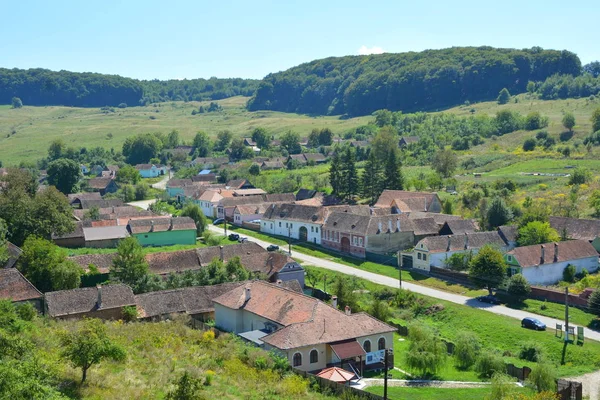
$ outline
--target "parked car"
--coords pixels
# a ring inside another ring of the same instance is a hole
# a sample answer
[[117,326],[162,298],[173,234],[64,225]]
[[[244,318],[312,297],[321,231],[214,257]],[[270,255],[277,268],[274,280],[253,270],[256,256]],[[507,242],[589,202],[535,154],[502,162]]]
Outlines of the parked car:
[[531,317],[527,317],[522,320],[521,325],[524,329],[525,328],[536,330],[546,330],[546,325],[537,319]]
[[480,302],[497,305],[501,303],[500,302],[495,296],[491,295],[487,295],[483,296],[480,296],[476,298],[479,302]]
[[246,237],[239,237],[238,240],[239,243],[242,243],[247,242],[248,238]]
[[229,240],[234,241],[238,240],[240,237],[240,235],[236,233],[232,233],[228,235]]
[[219,219],[215,219],[213,222],[213,225],[218,225],[223,223],[224,221],[224,219],[222,218],[217,218]]
[[268,249],[266,250],[270,252],[279,250],[279,246],[277,245],[270,245],[266,248]]

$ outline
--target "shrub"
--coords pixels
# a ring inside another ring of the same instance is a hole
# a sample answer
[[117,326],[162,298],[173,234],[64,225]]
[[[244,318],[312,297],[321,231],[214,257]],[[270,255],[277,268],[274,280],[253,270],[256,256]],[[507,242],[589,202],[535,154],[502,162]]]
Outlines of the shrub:
[[487,351],[481,354],[478,358],[476,363],[475,370],[483,377],[489,378],[495,373],[504,373],[506,369],[505,363],[501,356],[496,353]]
[[211,386],[214,378],[215,372],[211,370],[207,370],[206,373],[205,377],[204,386]]
[[138,312],[136,306],[126,306],[122,308],[123,319],[124,321],[129,322],[137,320],[138,314]]
[[536,144],[536,140],[532,138],[525,140],[522,147],[524,152],[525,150],[526,152],[535,150]]
[[480,346],[477,336],[470,332],[459,332],[455,341],[455,349],[454,353],[456,360],[458,366],[464,369],[470,368],[476,361],[477,356],[480,350]]
[[127,108],[127,104],[123,102],[124,103],[120,103],[118,106],[118,108]]
[[523,344],[520,349],[519,356],[520,359],[529,361],[534,362],[540,362],[543,357],[543,350],[541,346],[537,343],[532,341],[530,341]]
[[556,385],[555,381],[556,373],[554,367],[547,363],[538,363],[532,370],[529,376],[528,381],[535,386],[538,392],[549,391],[556,391]]
[[531,288],[529,284],[522,274],[514,274],[509,280],[508,287],[507,289],[510,294],[518,298],[522,298],[528,296],[531,291]]
[[590,179],[590,172],[585,169],[581,168],[576,168],[571,175],[569,179],[569,185],[584,184]]
[[563,142],[570,140],[573,136],[573,132],[571,131],[565,131],[561,133],[560,132],[559,139],[562,143]]
[[27,321],[32,321],[35,317],[37,315],[37,311],[36,310],[32,304],[28,302],[27,302],[16,305],[16,312],[20,319]]
[[572,264],[568,264],[563,271],[563,281],[572,283],[575,281],[576,269]]
[[536,137],[537,140],[543,141],[547,139],[548,137],[548,132],[544,130],[540,130],[542,131],[537,132]]
[[599,316],[600,316],[600,289],[596,289],[592,294],[588,300],[588,306],[590,311]]
[[512,399],[513,394],[515,390],[515,386],[513,385],[513,381],[511,377],[503,373],[494,373],[492,377],[491,384],[491,392],[490,396],[485,399],[490,400],[499,400]]

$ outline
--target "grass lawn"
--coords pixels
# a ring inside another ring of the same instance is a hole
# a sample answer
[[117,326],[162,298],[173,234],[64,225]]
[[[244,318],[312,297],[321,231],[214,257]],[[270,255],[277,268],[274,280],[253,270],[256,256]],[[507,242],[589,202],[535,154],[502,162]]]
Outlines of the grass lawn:
[[[388,398],[391,400],[446,400],[450,399],[471,400],[481,400],[490,395],[491,389],[487,387],[483,388],[451,388],[417,387],[388,387]],[[384,390],[383,386],[371,386],[365,389],[368,392],[379,395],[383,395]],[[532,390],[527,388],[516,388],[515,393],[532,394]]]
[[[522,303],[505,303],[507,307],[521,310],[557,319],[564,319],[565,315],[565,306],[562,304],[531,299],[527,299]],[[593,314],[574,307],[569,307],[569,321],[576,324],[584,326],[589,326],[597,317]]]

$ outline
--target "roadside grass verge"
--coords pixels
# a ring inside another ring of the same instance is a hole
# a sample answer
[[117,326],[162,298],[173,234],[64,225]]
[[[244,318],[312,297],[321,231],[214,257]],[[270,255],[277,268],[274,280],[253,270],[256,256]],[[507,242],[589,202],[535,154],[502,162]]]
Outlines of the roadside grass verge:
[[[426,387],[401,387],[396,386],[392,387],[388,387],[388,398],[391,400],[441,400],[453,399],[468,400],[479,400],[487,398],[491,393],[491,388],[487,387],[483,388],[448,388]],[[384,390],[383,386],[370,386],[365,389],[365,391],[379,395],[383,395]],[[530,394],[535,393],[530,388],[515,388],[515,393]]]

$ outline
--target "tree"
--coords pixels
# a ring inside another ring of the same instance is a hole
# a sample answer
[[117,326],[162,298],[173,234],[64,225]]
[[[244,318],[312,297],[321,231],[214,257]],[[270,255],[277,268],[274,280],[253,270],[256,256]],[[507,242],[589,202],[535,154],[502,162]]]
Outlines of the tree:
[[48,149],[48,159],[49,161],[53,161],[63,157],[64,153],[65,153],[67,148],[63,140],[59,139],[57,139],[52,141]]
[[596,289],[591,295],[588,300],[588,306],[590,311],[595,314],[599,316],[600,316],[600,290]]
[[[489,397],[486,397],[486,400],[501,400],[516,399],[515,394],[515,387],[513,383],[513,379],[509,376],[501,372],[497,372],[492,375],[491,384],[491,393]],[[525,400],[524,398],[519,400]]]
[[171,149],[176,148],[179,144],[180,142],[179,133],[178,131],[174,129],[168,134],[164,143],[164,147]]
[[78,163],[72,160],[64,158],[60,158],[50,163],[47,168],[48,178],[48,183],[56,187],[62,194],[67,194],[76,192],[77,183],[78,183],[81,176],[81,170]]
[[553,366],[548,363],[544,362],[539,362],[533,367],[531,372],[528,378],[528,381],[535,386],[538,392],[550,391],[555,392],[556,388],[556,372]]
[[343,310],[344,310],[346,306],[350,307],[353,310],[358,311],[358,299],[356,294],[354,291],[354,287],[353,283],[350,279],[340,276],[334,281],[332,293],[337,296],[338,300],[338,307]]
[[175,385],[175,389],[169,392],[166,397],[167,400],[201,400],[205,398],[202,394],[202,390],[203,386],[200,378],[196,378],[191,376],[186,370],[181,377],[177,381]]
[[522,147],[524,152],[525,151],[527,152],[535,150],[536,145],[537,143],[535,139],[534,138],[530,138],[526,140],[525,141]]
[[149,160],[158,156],[163,146],[162,142],[156,135],[150,134],[139,134],[139,135],[127,137],[123,145],[122,152],[126,159],[128,164],[135,165],[148,162]]
[[198,205],[190,203],[185,205],[180,214],[180,216],[186,216],[192,218],[196,224],[197,232],[198,236],[202,234],[206,229],[207,225],[207,220],[204,214]]
[[475,364],[478,355],[481,348],[479,341],[476,335],[471,332],[463,331],[458,333],[454,342],[455,345],[454,354],[456,361],[458,367],[465,370]]
[[333,138],[333,132],[328,128],[324,128],[319,131],[318,141],[320,145],[325,146],[329,146],[332,144]]
[[120,183],[125,184],[129,184],[134,185],[138,183],[141,179],[141,175],[139,171],[135,167],[130,165],[126,165],[117,171],[115,180]]
[[452,215],[454,211],[454,202],[449,199],[448,199],[443,202],[443,208],[442,213],[445,214]]
[[502,105],[503,104],[507,104],[510,100],[511,96],[509,92],[506,88],[503,88],[499,93],[497,100],[497,103]]
[[494,229],[500,226],[504,225],[513,219],[513,214],[511,209],[506,204],[503,198],[499,197],[495,197],[492,201],[487,211],[487,222],[489,229]]
[[342,170],[342,161],[339,153],[339,149],[335,150],[331,160],[329,172],[329,178],[330,184],[332,188],[332,194],[339,197],[343,191]]
[[458,164],[458,160],[456,154],[452,150],[448,149],[444,149],[442,150],[438,150],[434,156],[432,162],[432,168],[442,176],[445,178],[451,177],[456,168]]
[[552,228],[548,222],[535,221],[531,221],[518,230],[518,246],[524,246],[533,245],[560,241],[560,237],[555,229]]
[[106,332],[106,328],[101,320],[97,319],[86,319],[82,324],[81,328],[74,332],[67,333],[62,336],[61,341],[63,348],[61,355],[64,359],[68,360],[75,368],[81,368],[82,372],[82,376],[81,385],[85,382],[89,368],[105,359],[110,359],[116,361],[121,361],[125,359],[126,355],[125,350],[121,347],[113,343]]
[[250,174],[251,175],[256,176],[260,175],[261,169],[260,171],[260,166],[257,164],[255,163],[251,165],[248,171]]
[[93,206],[84,212],[84,220],[91,220],[95,221],[100,219],[100,211],[98,207],[97,206]]
[[6,238],[7,234],[7,226],[4,220],[0,218],[0,268],[4,267],[8,261],[10,256],[8,249],[8,242]]
[[50,241],[31,235],[26,239],[22,249],[23,251],[18,261],[18,268],[28,280],[42,292],[79,288],[80,282],[81,270],[79,266],[73,262],[66,259],[66,255],[55,245]]
[[314,148],[319,146],[319,130],[316,128],[314,128],[310,133],[308,137],[308,147]]
[[591,116],[592,128],[592,132],[595,132],[600,131],[600,107],[596,109],[595,110]]
[[565,113],[562,119],[562,123],[563,127],[569,130],[569,132],[572,132],[576,122],[574,114],[571,112],[565,112]]
[[140,291],[140,283],[148,274],[148,264],[145,258],[143,250],[137,239],[133,237],[129,237],[122,240],[119,244],[117,250],[117,254],[110,269],[111,278],[131,286],[134,292],[137,293]]
[[355,197],[359,190],[358,183],[358,174],[356,168],[356,164],[355,153],[351,147],[347,147],[342,160],[342,178],[344,190],[343,189],[343,194],[346,200],[351,200]]
[[468,269],[470,261],[472,257],[471,253],[456,252],[446,259],[446,264],[448,268],[454,271],[464,271]]
[[193,145],[195,152],[198,157],[206,157],[209,155],[211,147],[211,142],[209,137],[207,133],[203,131],[198,131],[193,140]]
[[244,159],[246,154],[245,151],[246,147],[244,144],[244,140],[241,138],[237,138],[233,140],[232,141],[230,145],[230,159],[233,160],[240,160]]
[[214,146],[216,151],[225,151],[228,147],[231,141],[233,136],[231,132],[227,130],[224,130],[217,133],[217,139]]
[[540,129],[548,125],[548,117],[543,117],[539,112],[535,111],[527,114],[525,121],[525,129],[530,131]]
[[523,275],[519,273],[514,275],[510,277],[508,284],[507,291],[518,299],[526,298],[531,292],[531,288],[529,284]]
[[591,178],[591,174],[588,170],[584,168],[579,167],[574,169],[573,172],[570,177],[569,180],[568,184],[571,185],[579,185],[587,183],[587,181]]
[[387,159],[385,163],[383,181],[383,188],[391,190],[404,190],[404,179],[403,174],[401,168],[401,162],[398,160],[396,151],[390,151]]
[[12,107],[14,109],[22,108],[23,106],[23,104],[21,99],[17,97],[13,97],[11,101]]
[[361,176],[361,193],[362,197],[368,199],[370,204],[374,204],[377,200],[382,191],[383,173],[380,162],[375,157],[374,152],[370,152],[369,156],[365,164],[364,170]]
[[150,194],[150,186],[145,183],[141,183],[134,186],[134,197],[136,201],[144,200],[148,198]]
[[469,278],[479,287],[486,288],[492,295],[492,289],[503,283],[506,278],[506,271],[507,267],[501,252],[487,245],[480,249],[479,253],[472,258],[469,268]]
[[481,353],[477,360],[476,364],[475,369],[481,377],[490,378],[496,373],[504,373],[506,370],[506,366],[504,361],[502,357],[498,354],[492,351],[487,351]]
[[576,268],[573,264],[569,264],[564,268],[563,273],[563,281],[571,283],[575,282],[576,274]]
[[378,133],[376,134],[371,143],[371,147],[375,157],[379,162],[385,162],[389,157],[389,152],[393,151],[396,152],[398,151],[398,136],[396,132],[393,128],[389,126],[384,127],[379,129]]
[[390,311],[387,303],[381,300],[379,297],[375,296],[372,304],[369,310],[369,314],[375,318],[381,321],[385,322],[389,319],[390,315]]
[[265,128],[258,127],[253,130],[252,135],[252,139],[260,149],[265,150],[269,148],[270,144],[270,138]]
[[433,332],[430,328],[419,322],[417,322],[410,325],[408,332],[408,337],[410,342],[408,350],[406,354],[407,365],[411,368],[419,372],[422,377],[428,374],[435,374],[445,363],[447,350],[445,345],[437,333]]
[[303,151],[299,142],[300,138],[296,132],[288,131],[282,135],[280,139],[281,143],[281,147],[285,149],[289,154],[299,154]]
[[393,125],[394,116],[392,112],[386,109],[382,109],[375,112],[375,124],[380,127],[383,127],[389,125]]
[[584,73],[585,72],[590,74],[594,77],[599,77],[600,75],[600,61],[593,61],[583,66]]

